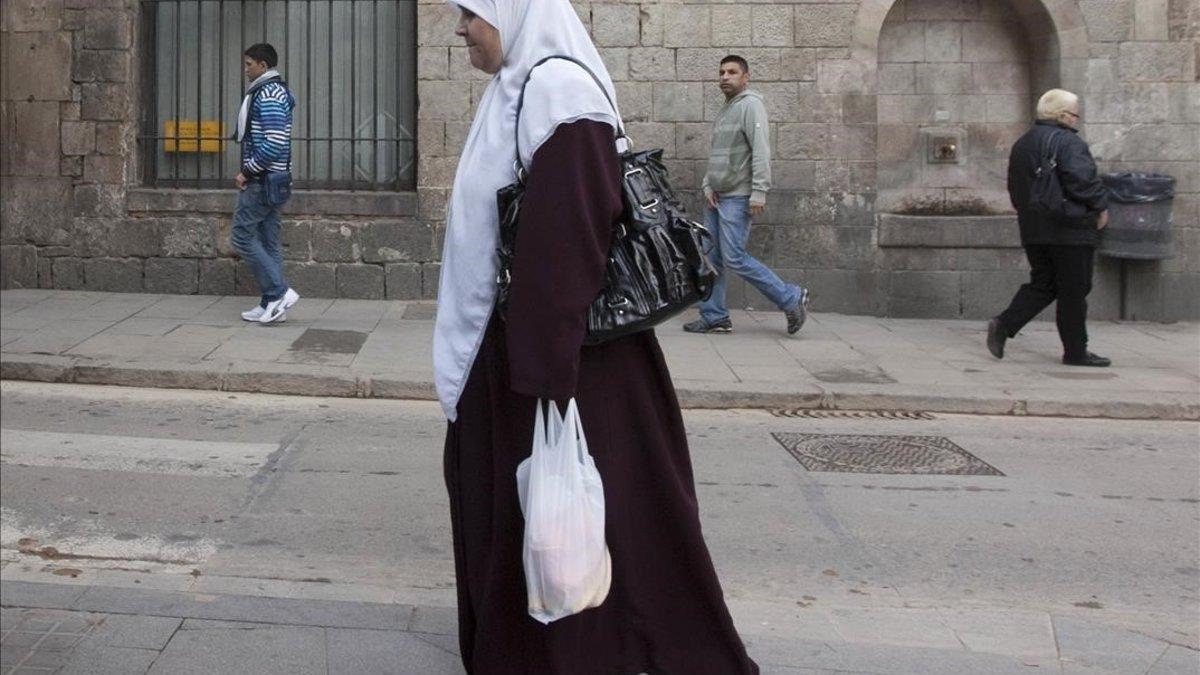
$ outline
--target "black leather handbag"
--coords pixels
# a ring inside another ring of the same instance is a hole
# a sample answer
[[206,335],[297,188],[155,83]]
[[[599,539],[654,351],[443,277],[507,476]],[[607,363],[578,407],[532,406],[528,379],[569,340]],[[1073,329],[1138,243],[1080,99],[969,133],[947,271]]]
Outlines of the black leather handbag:
[[[597,344],[651,328],[710,296],[717,274],[704,253],[709,233],[701,224],[686,218],[685,210],[669,184],[661,148],[639,152],[626,151],[620,155],[624,212],[613,233],[604,287],[600,295],[588,308],[585,344]],[[525,190],[526,171],[521,163],[519,148],[516,163],[518,181],[497,191],[500,231],[498,288],[497,304],[501,317],[505,315],[521,205]],[[573,62],[588,72],[616,111],[611,99],[598,78],[584,63],[567,56],[551,56],[538,61],[531,70],[551,59],[561,59]],[[518,129],[525,87],[530,79],[527,75],[518,104],[517,117]],[[616,139],[626,138],[623,126],[619,126]]]

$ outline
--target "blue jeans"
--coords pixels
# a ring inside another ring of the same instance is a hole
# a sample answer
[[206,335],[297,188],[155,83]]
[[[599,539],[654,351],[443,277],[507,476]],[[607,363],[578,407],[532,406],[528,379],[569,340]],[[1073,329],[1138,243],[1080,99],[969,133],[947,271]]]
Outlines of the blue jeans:
[[700,303],[700,315],[710,325],[729,318],[726,300],[727,272],[735,273],[750,283],[782,311],[794,309],[800,301],[802,290],[800,286],[785,283],[777,274],[745,251],[751,225],[748,196],[719,197],[717,209],[705,208],[706,224],[713,236],[709,257],[719,275],[708,300]]
[[284,276],[281,237],[280,207],[273,207],[267,203],[265,184],[251,181],[240,193],[233,218],[231,241],[234,248],[250,267],[260,290],[262,306],[283,296],[288,287]]

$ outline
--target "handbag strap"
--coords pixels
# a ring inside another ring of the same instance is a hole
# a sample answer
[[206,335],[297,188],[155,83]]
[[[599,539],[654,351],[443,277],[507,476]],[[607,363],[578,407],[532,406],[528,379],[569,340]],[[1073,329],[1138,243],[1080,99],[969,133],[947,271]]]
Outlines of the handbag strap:
[[574,63],[588,73],[600,89],[613,111],[617,124],[616,140],[627,138],[620,115],[611,97],[601,81],[593,71],[584,63],[578,59],[567,55],[552,55],[543,58],[534,64],[530,69],[523,83],[518,101],[515,129],[514,130],[516,154],[516,164],[519,174],[523,174],[525,170],[522,163],[519,145],[520,119],[524,101],[526,88],[532,76],[534,69],[550,60],[564,60]]

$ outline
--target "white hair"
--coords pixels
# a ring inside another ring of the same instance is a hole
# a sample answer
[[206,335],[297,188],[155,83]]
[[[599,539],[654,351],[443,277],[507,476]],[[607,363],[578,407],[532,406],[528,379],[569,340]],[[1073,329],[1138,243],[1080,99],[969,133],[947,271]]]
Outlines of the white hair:
[[1076,106],[1079,100],[1078,95],[1062,89],[1051,89],[1043,94],[1038,100],[1036,108],[1036,117],[1041,120],[1056,120],[1067,110]]

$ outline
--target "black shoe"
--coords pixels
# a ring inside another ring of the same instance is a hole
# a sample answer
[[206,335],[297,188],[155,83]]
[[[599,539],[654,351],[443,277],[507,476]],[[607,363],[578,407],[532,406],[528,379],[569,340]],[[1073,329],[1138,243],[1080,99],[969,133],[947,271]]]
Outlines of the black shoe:
[[996,359],[1002,359],[1004,354],[1005,343],[1008,338],[1003,329],[998,318],[992,318],[987,325],[987,338],[986,343],[989,351]]
[[801,296],[795,308],[784,312],[787,320],[787,334],[792,335],[799,331],[805,323],[807,316],[807,309],[809,302],[809,294],[807,289],[801,288]]
[[732,332],[732,324],[729,318],[717,321],[716,323],[710,324],[702,318],[701,318],[683,325],[683,331],[693,333],[719,333],[726,334]]
[[1063,364],[1075,366],[1102,367],[1107,367],[1111,365],[1111,359],[1099,356],[1087,351],[1083,357],[1070,357],[1064,356],[1062,360]]

